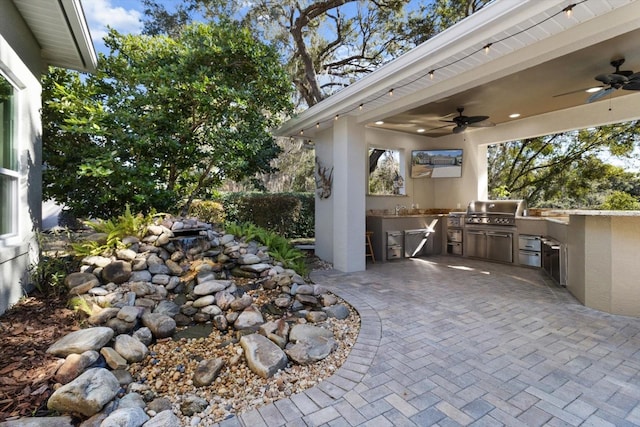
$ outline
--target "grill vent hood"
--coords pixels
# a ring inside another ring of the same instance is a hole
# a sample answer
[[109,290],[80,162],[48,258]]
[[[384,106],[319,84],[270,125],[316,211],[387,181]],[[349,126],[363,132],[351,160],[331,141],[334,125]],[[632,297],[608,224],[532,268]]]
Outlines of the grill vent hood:
[[467,215],[487,215],[496,214],[518,216],[525,216],[526,214],[527,205],[525,200],[487,200],[485,201],[471,201],[467,208]]

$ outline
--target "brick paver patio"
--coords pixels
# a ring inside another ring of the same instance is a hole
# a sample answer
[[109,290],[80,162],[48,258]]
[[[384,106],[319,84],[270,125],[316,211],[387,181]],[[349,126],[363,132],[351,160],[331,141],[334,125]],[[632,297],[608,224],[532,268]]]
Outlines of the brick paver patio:
[[366,272],[346,274],[330,270],[315,272],[312,277],[315,283],[324,285],[351,303],[360,312],[362,323],[360,335],[348,359],[337,373],[312,389],[220,423],[220,427],[241,426],[453,426],[463,425],[492,426],[625,426],[640,425],[640,319],[606,314],[582,306],[564,289],[556,286],[537,270],[452,257],[439,256],[378,264],[368,264]]

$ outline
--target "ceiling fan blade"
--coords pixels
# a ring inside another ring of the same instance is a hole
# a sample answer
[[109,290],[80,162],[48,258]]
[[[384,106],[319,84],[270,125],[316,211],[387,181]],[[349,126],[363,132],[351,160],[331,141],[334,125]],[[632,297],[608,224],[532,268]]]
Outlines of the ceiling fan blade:
[[426,132],[428,132],[436,130],[445,128],[451,126],[449,125],[443,125],[445,126],[441,126],[433,128],[427,129]]
[[596,80],[601,82],[606,85],[623,84],[629,81],[628,77],[622,74],[616,73],[611,74],[600,74],[595,77]]
[[494,127],[495,125],[496,124],[488,120],[484,120],[482,121],[468,124],[470,125],[468,126],[475,127]]
[[465,125],[459,125],[453,128],[453,132],[454,134],[458,134],[463,132],[465,131],[467,126]]
[[490,118],[488,117],[490,116],[472,116],[470,117],[466,117],[465,124],[472,124],[484,121]]
[[587,99],[587,103],[590,103],[598,100],[602,98],[616,90],[615,88],[611,87],[610,87],[593,94]]
[[589,89],[595,88],[596,87],[603,88],[606,86],[600,85],[599,86],[595,86],[587,87],[567,92],[554,95],[551,97],[559,97],[574,94],[584,92],[588,90]]
[[622,86],[622,89],[629,90],[633,90],[635,91],[640,90],[640,79],[638,80],[634,80]]
[[628,82],[622,86],[623,89],[628,90],[640,90],[640,72],[638,72],[628,77]]

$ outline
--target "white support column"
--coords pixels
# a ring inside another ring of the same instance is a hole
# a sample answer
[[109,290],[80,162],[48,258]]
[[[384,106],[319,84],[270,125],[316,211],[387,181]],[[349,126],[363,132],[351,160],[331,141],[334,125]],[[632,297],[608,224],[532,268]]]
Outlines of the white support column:
[[335,121],[333,133],[333,162],[335,167],[333,185],[333,264],[336,269],[345,272],[361,271],[366,269],[365,247],[364,243],[366,227],[366,208],[365,197],[366,191],[365,172],[367,155],[366,150],[365,129],[363,125],[357,123],[355,119],[347,116]]

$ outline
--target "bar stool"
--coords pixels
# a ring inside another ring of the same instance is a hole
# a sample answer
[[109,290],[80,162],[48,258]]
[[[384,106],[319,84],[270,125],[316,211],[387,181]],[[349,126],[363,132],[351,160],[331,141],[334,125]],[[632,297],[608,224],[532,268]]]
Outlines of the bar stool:
[[366,231],[365,236],[366,234],[366,257],[370,257],[372,258],[372,262],[375,263],[375,258],[374,254],[371,239],[372,234],[373,236],[373,232],[369,231]]

